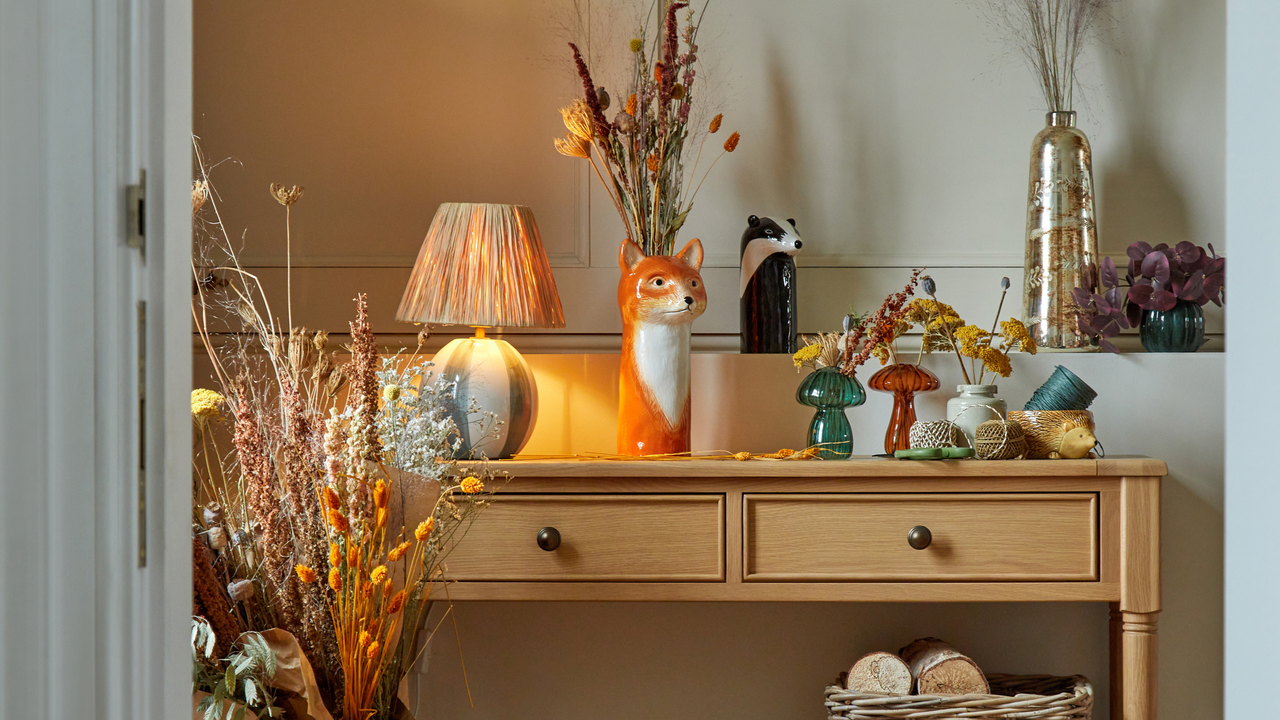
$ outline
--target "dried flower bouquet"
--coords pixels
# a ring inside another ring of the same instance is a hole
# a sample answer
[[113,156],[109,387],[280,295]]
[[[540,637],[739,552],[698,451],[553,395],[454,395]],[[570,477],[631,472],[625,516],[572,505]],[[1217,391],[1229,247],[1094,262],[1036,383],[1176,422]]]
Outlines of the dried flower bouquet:
[[[593,80],[591,69],[576,43],[569,44],[583,88],[583,96],[560,110],[568,133],[554,142],[559,153],[588,160],[623,222],[628,237],[638,242],[646,255],[672,255],[676,236],[687,218],[698,189],[720,157],[735,150],[741,135],[732,132],[693,188],[702,149],[708,135],[717,133],[724,119],[718,114],[708,123],[706,133],[692,133],[691,116],[694,105],[699,47],[696,41],[701,19],[686,3],[657,0],[627,46],[632,58],[628,84],[618,96],[627,98],[610,122],[606,113],[613,103],[607,90]],[[692,166],[686,175],[686,152],[697,142],[698,151]],[[677,16],[685,9],[683,27]]]
[[[404,711],[397,698],[400,683],[422,650],[421,629],[443,571],[443,559],[489,501],[493,478],[483,464],[462,468],[450,458],[461,443],[450,413],[454,388],[432,373],[431,364],[417,356],[382,358],[369,323],[365,297],[358,296],[347,363],[328,350],[327,332],[283,327],[271,312],[259,280],[242,266],[219,213],[208,167],[196,144],[200,176],[191,190],[196,240],[192,310],[195,327],[212,364],[218,390],[196,389],[191,398],[196,435],[194,533],[195,612],[213,650],[196,658],[196,689],[217,693],[217,687],[199,687],[200,665],[207,671],[229,655],[243,633],[282,630],[293,636],[316,675],[316,702],[341,713],[345,720],[400,717]],[[249,707],[249,683],[223,681],[221,695]],[[273,186],[271,193],[287,210],[302,196],[302,188]],[[210,700],[206,717],[214,718],[224,705]],[[430,497],[430,503],[410,506],[409,497]],[[254,676],[256,685],[271,683],[269,675]]]

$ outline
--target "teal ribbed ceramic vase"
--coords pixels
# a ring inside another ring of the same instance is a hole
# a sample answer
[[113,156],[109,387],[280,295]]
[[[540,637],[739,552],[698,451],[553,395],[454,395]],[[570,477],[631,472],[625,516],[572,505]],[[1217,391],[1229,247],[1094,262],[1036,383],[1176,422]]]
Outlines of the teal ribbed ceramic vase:
[[1144,310],[1139,326],[1139,333],[1142,345],[1147,352],[1196,352],[1204,342],[1204,319],[1202,307],[1193,301],[1179,300],[1174,308],[1166,311],[1154,310]]
[[809,447],[819,447],[819,456],[825,459],[848,459],[853,453],[853,438],[851,426],[845,413],[846,408],[859,406],[865,402],[865,392],[858,380],[842,375],[836,367],[825,367],[814,371],[801,382],[795,397],[799,403],[817,409],[809,427],[807,441]]

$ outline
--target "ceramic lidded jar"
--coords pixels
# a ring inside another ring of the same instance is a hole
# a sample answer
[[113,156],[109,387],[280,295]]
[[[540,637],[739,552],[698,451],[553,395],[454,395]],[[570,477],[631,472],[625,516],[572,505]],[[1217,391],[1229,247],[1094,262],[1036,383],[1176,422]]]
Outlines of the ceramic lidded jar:
[[1007,406],[1004,400],[996,397],[998,386],[991,384],[986,385],[962,384],[957,386],[957,396],[947,400],[947,418],[962,431],[967,447],[972,447],[978,425],[986,421],[996,419],[1005,419],[1007,414]]

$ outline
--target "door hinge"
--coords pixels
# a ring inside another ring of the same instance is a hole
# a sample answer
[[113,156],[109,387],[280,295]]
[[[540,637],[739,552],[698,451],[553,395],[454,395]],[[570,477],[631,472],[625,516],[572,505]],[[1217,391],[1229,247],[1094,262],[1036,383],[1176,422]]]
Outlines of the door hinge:
[[127,220],[126,235],[126,243],[128,247],[138,249],[140,253],[145,254],[145,231],[146,171],[142,168],[139,172],[139,183],[126,186],[126,216]]
[[136,307],[137,317],[137,410],[138,416],[137,429],[138,433],[137,500],[137,563],[139,568],[145,567],[147,560],[147,528],[146,435],[147,428],[146,421],[146,300],[139,300]]

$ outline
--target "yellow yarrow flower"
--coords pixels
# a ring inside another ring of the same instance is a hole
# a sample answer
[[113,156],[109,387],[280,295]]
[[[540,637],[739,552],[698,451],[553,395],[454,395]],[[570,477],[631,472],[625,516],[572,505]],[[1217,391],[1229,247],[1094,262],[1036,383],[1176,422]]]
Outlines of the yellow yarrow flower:
[[984,346],[979,349],[978,356],[982,361],[986,369],[996,373],[1002,377],[1009,377],[1012,371],[1010,361],[1006,354],[988,346]]
[[1011,348],[1015,346],[1022,351],[1031,354],[1036,354],[1038,347],[1034,338],[1022,322],[1014,318],[1000,323],[1001,333]]
[[821,345],[815,343],[802,348],[793,354],[793,362],[796,368],[801,368],[806,363],[815,360],[821,353],[822,349]]
[[989,343],[990,333],[974,325],[966,325],[952,332],[960,346],[959,350],[960,354],[968,357],[981,359],[980,350]]
[[479,478],[472,476],[468,476],[463,479],[461,483],[461,488],[465,494],[476,494],[482,492],[484,488],[483,483]]
[[191,411],[194,419],[204,422],[222,420],[222,415],[219,407],[225,402],[225,398],[218,392],[208,389],[196,389],[191,392]]

